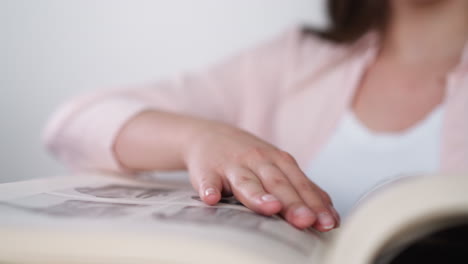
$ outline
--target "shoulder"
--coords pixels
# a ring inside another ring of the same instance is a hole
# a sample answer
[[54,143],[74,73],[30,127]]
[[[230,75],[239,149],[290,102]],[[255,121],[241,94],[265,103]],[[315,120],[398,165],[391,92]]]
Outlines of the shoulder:
[[269,55],[272,57],[285,56],[285,59],[292,60],[304,60],[311,56],[321,55],[326,56],[331,56],[335,55],[340,51],[347,50],[346,46],[338,44],[321,37],[320,34],[316,33],[305,26],[299,25],[295,25],[284,30],[275,36],[257,47],[256,51],[265,55]]
[[326,39],[322,37],[316,32],[304,26],[298,26],[286,33],[286,37],[288,40],[288,45],[286,49],[288,59],[291,70],[299,71],[303,68],[312,69],[320,68],[320,67],[346,55],[350,51],[350,47],[347,45],[339,44]]
[[289,45],[287,49],[288,57],[291,62],[292,70],[301,71],[301,69],[321,69],[324,67],[333,67],[338,66],[353,59],[360,58],[369,52],[368,51],[377,47],[378,45],[378,37],[376,32],[369,32],[355,42],[347,43],[339,43],[325,38],[321,34],[314,30],[304,26],[300,26],[294,28],[288,32]]
[[298,72],[302,71],[303,69],[312,70],[336,64],[350,56],[356,54],[356,44],[342,44],[327,40],[305,26],[301,25],[294,25],[248,49],[244,50],[235,57],[236,61],[245,66],[250,66],[262,71],[269,72],[276,72],[283,73],[291,71]]
[[304,26],[297,25],[284,31],[275,38],[264,44],[259,53],[263,53],[262,57],[268,57],[272,65],[276,65],[269,67],[277,67],[277,70],[282,72],[278,73],[283,84],[282,91],[287,92],[295,87],[294,83],[301,82],[302,79],[320,78],[337,69],[343,65],[356,54],[357,54],[355,44],[344,44],[333,42],[322,37],[317,33]]
[[284,32],[276,41],[277,47],[281,47],[281,51],[283,55],[285,68],[283,69],[285,81],[283,92],[290,92],[299,86],[295,84],[306,82],[309,84],[314,80],[318,80],[331,74],[338,72],[343,72],[356,67],[356,61],[365,61],[378,47],[378,34],[375,32],[369,32],[355,42],[349,43],[338,43],[325,38],[315,31],[303,26],[296,26]]

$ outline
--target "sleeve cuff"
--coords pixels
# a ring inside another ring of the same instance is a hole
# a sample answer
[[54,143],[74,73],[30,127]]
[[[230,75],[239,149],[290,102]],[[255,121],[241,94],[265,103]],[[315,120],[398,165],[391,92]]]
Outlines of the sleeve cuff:
[[121,172],[126,171],[116,159],[113,147],[116,138],[119,132],[126,123],[132,118],[143,111],[150,109],[150,106],[140,101],[127,98],[114,97],[79,107],[81,109],[74,109],[70,106],[65,106],[55,114],[49,123],[45,131],[45,141],[48,147],[59,159],[67,164],[73,169],[97,169]]

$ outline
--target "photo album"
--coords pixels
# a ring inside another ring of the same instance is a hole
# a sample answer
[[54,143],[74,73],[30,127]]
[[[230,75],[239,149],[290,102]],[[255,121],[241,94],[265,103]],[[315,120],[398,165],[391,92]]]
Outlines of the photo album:
[[184,177],[164,177],[143,175],[139,177],[94,173],[40,179],[14,183],[0,184],[0,263],[74,263],[78,264],[99,263],[174,263],[233,264],[248,263],[265,264],[288,263],[293,264],[320,263],[324,264],[405,263],[396,261],[425,245],[430,248],[434,241],[444,243],[428,253],[449,249],[452,255],[468,250],[468,175],[435,175],[402,177],[381,185],[365,195],[346,218],[340,228],[327,233],[321,233],[312,229],[300,230],[290,225],[279,216],[267,217],[252,212],[232,197],[223,198],[216,206],[206,206]]

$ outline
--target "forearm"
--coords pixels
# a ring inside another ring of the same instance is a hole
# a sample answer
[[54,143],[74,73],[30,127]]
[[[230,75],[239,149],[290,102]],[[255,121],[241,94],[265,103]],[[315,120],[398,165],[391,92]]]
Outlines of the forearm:
[[171,170],[186,169],[183,155],[184,149],[190,142],[193,135],[200,131],[204,124],[211,122],[209,121],[187,116],[160,111],[147,111],[138,115],[132,119],[122,128],[117,137],[114,146],[115,156],[122,166],[133,171],[166,170]]

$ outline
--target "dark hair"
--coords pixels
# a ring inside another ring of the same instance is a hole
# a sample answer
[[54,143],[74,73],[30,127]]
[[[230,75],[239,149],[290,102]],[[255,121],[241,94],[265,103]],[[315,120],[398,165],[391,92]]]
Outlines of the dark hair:
[[358,39],[370,30],[375,29],[380,29],[384,26],[387,19],[389,11],[388,4],[388,0],[328,0],[329,27],[324,30],[317,30],[312,28],[308,28],[304,31],[316,34],[328,40],[340,43],[351,43]]

